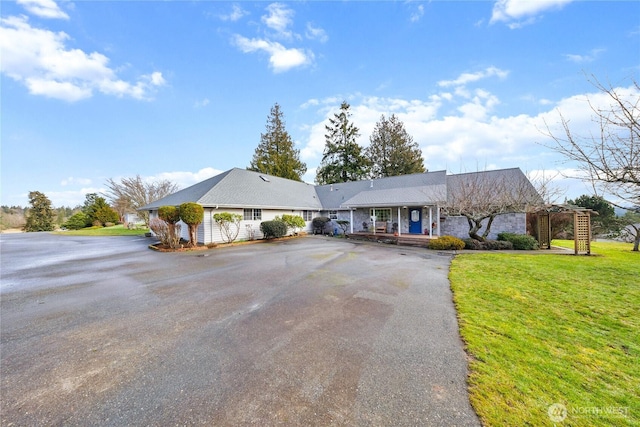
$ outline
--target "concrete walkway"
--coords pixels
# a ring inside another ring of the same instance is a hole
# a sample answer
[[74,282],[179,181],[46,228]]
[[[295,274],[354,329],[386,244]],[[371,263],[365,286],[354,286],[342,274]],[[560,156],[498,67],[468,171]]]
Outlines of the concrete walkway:
[[35,234],[0,236],[2,279],[1,365],[2,425],[212,425],[479,426],[479,422],[468,401],[466,386],[466,362],[447,279],[450,257],[419,249],[357,243],[320,236],[178,254],[159,253],[146,249],[147,240],[131,238],[89,238]]

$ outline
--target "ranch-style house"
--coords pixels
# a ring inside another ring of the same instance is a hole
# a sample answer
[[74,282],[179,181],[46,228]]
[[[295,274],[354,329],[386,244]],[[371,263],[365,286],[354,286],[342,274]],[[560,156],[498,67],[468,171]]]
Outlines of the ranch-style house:
[[[466,218],[459,216],[447,216],[444,209],[452,187],[481,174],[485,180],[507,180],[525,184],[533,194],[538,194],[519,168],[447,175],[445,171],[439,171],[326,185],[315,185],[268,175],[239,168],[234,168],[151,203],[139,209],[149,211],[150,219],[157,217],[159,207],[168,205],[177,206],[186,202],[194,202],[204,206],[204,218],[198,229],[198,242],[203,244],[223,242],[220,230],[214,219],[214,213],[227,212],[243,215],[237,240],[261,239],[260,223],[285,214],[301,216],[307,224],[306,231],[310,233],[313,217],[324,216],[334,220],[349,220],[348,232],[390,233],[437,236],[450,235],[462,238],[468,237],[469,226]],[[522,234],[526,233],[526,214],[522,212],[501,214],[494,219],[489,238],[495,238],[499,232],[509,232]],[[183,238],[188,239],[187,227],[182,225]]]

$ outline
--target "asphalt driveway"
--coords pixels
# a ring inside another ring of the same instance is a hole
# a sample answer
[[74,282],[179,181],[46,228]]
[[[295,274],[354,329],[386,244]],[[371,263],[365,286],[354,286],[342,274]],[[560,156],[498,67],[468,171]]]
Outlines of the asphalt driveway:
[[167,254],[146,250],[149,240],[141,238],[93,238],[34,233],[0,236],[1,263],[0,356],[1,425],[158,425],[231,425],[479,426],[466,391],[466,362],[447,279],[450,257],[421,249],[384,246],[316,236],[197,252]]

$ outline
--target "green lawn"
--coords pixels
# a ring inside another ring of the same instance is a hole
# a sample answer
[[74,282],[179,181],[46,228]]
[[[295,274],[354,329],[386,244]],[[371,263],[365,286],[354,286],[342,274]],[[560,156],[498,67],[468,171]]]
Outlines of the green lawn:
[[[472,403],[485,426],[535,426],[554,425],[548,411],[551,404],[563,404],[551,415],[558,416],[556,426],[639,426],[640,419],[640,253],[631,252],[632,244],[593,242],[591,251],[597,256],[583,256],[540,254],[510,254],[495,252],[457,255],[452,264],[450,278],[458,313],[461,331],[470,359],[469,389]],[[574,243],[553,241],[555,245],[571,247]]]
[[69,230],[65,231],[57,232],[57,234],[65,235],[86,236],[120,236],[143,235],[149,230],[147,229],[135,229],[131,230],[126,228],[122,225],[116,225],[109,227],[93,227],[77,230]]

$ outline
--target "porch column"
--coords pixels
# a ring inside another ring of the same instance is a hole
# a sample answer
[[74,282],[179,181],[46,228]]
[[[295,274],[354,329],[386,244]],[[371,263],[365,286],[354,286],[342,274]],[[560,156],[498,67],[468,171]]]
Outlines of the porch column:
[[397,211],[397,222],[398,226],[397,228],[398,236],[402,235],[401,234],[401,208],[402,207],[398,206]]
[[353,211],[350,207],[350,233],[353,234]]
[[439,236],[441,235],[441,231],[440,214],[440,207],[438,204],[436,210],[437,219],[436,224],[437,222],[437,235]]
[[373,233],[375,236],[376,232],[376,209],[374,208],[372,209],[373,213],[372,220]]
[[432,210],[432,206],[429,206],[429,236],[432,237],[434,232],[433,227]]

